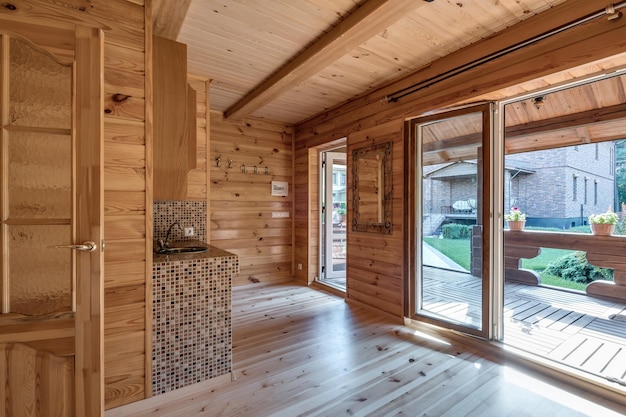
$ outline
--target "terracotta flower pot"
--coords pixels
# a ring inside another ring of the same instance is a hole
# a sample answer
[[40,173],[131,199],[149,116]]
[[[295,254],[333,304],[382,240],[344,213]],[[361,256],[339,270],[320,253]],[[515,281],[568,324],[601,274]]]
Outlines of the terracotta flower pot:
[[610,235],[613,233],[615,226],[614,224],[599,224],[591,223],[590,225],[592,233],[592,234],[597,235]]
[[511,231],[521,231],[523,230],[525,225],[525,221],[520,220],[520,221],[507,220],[507,222],[508,226]]

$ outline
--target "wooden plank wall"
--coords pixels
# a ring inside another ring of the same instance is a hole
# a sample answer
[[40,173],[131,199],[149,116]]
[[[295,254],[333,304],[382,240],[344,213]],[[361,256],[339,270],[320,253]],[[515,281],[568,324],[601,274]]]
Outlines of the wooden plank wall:
[[[223,119],[222,113],[211,112],[210,122],[211,132],[209,161],[210,171],[210,222],[211,244],[239,255],[240,272],[232,285],[241,285],[255,283],[270,283],[292,279],[293,269],[293,170],[292,129],[282,124],[252,119],[241,122],[228,122]],[[289,184],[289,195],[285,197],[271,195],[271,181],[283,181]],[[273,213],[288,213],[288,217],[273,217]],[[220,167],[215,161],[220,158]],[[264,173],[267,166],[269,173]]]
[[[392,142],[392,234],[353,231],[349,225],[347,231],[347,275],[349,282],[347,293],[348,300],[374,306],[395,316],[401,316],[403,312],[404,250],[404,161],[403,124],[394,121],[351,134],[348,138],[348,165],[352,167],[352,152],[357,149],[383,143]],[[352,221],[352,210],[353,189],[348,187],[348,226]],[[351,169],[348,169],[348,184],[352,184],[353,177]]]
[[[132,9],[132,28],[136,33],[131,44],[120,45],[110,40],[109,31],[105,32],[105,201],[105,237],[107,244],[105,255],[105,310],[104,314],[105,328],[105,407],[109,408],[146,398],[146,384],[150,384],[149,377],[146,373],[146,363],[152,354],[146,354],[146,345],[150,336],[146,331],[146,277],[150,275],[152,259],[149,244],[152,240],[151,217],[151,160],[151,134],[146,132],[146,66],[145,46],[146,42],[144,30],[145,14],[142,1],[116,1],[131,10],[113,10],[109,24],[113,28],[128,19]],[[117,94],[130,96],[127,100],[119,102],[112,98]],[[105,2],[110,11],[113,7],[112,2]]]
[[[572,0],[512,27],[504,33],[473,44],[432,64],[400,81],[371,92],[298,125],[295,130],[295,222],[298,227],[295,243],[295,263],[303,263],[303,269],[294,271],[297,282],[306,283],[313,277],[317,261],[316,247],[311,245],[312,232],[303,226],[317,221],[315,194],[307,182],[316,166],[310,163],[310,151],[347,136],[350,147],[386,136],[394,138],[393,158],[394,162],[394,240],[397,218],[407,215],[403,202],[397,198],[404,176],[396,173],[405,158],[403,146],[396,146],[396,139],[403,128],[404,121],[428,111],[454,105],[481,96],[484,100],[501,89],[623,52],[625,46],[614,40],[622,39],[626,29],[626,21],[611,21],[600,19],[498,59],[446,80],[396,102],[388,102],[385,98],[397,91],[477,59],[492,51],[497,51],[591,13],[604,8],[600,1]],[[391,274],[380,275],[380,256],[384,241],[361,234],[357,235],[348,231],[347,298],[395,315],[401,314],[402,309],[390,304],[402,299],[404,282],[397,282],[409,260],[403,254],[405,249],[396,247],[397,242],[392,240],[386,267]],[[404,208],[398,213],[398,206]],[[348,197],[350,211],[350,193]]]
[[150,177],[149,166],[146,162],[150,150],[146,145],[150,139],[146,138],[146,108],[145,25],[146,13],[143,0],[63,0],[52,2],[44,0],[15,0],[15,16],[65,21],[103,28],[105,36],[104,65],[105,99],[104,147],[105,225],[105,322],[104,335],[106,408],[112,407],[145,398],[146,327],[145,312],[146,275],[151,272],[151,253],[147,253],[147,242],[152,240],[152,230],[146,226],[151,220],[151,210],[146,203],[152,199],[146,184]]

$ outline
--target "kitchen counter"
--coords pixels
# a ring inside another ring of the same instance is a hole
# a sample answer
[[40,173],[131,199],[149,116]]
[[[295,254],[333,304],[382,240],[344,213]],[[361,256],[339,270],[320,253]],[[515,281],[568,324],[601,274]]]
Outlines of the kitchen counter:
[[[232,371],[231,289],[233,276],[239,273],[239,261],[238,256],[230,252],[208,245],[208,250],[204,252],[162,255],[154,253],[153,272],[153,302],[152,339],[153,343],[152,364],[153,395],[157,395],[223,375]],[[184,242],[195,247],[199,242]]]

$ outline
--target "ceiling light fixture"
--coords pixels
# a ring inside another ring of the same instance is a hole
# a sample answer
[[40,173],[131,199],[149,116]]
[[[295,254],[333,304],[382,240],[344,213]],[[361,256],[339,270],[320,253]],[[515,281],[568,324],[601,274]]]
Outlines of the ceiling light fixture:
[[532,100],[532,102],[537,110],[540,110],[541,108],[544,104],[545,96],[537,96],[539,97],[534,97]]

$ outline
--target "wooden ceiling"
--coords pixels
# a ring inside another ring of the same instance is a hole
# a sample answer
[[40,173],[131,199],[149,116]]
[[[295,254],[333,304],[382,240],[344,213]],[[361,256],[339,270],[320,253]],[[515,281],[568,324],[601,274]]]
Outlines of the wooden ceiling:
[[[504,112],[505,134],[505,153],[510,154],[626,138],[626,75],[615,75],[610,77],[537,95],[511,102],[505,106]],[[423,164],[429,165],[461,160],[470,160],[475,159],[482,140],[482,124],[480,114],[471,114],[426,125],[423,131]]]
[[154,34],[188,44],[188,70],[211,79],[211,109],[224,112],[227,118],[235,119],[252,116],[296,124],[419,69],[439,58],[533,16],[565,0],[502,0],[494,1],[462,0],[295,0],[291,1],[273,0],[154,0]]

